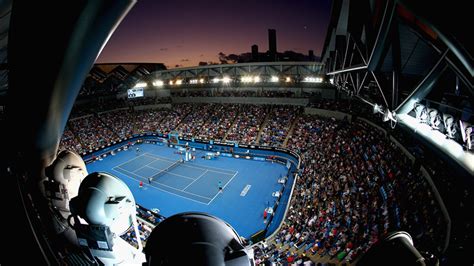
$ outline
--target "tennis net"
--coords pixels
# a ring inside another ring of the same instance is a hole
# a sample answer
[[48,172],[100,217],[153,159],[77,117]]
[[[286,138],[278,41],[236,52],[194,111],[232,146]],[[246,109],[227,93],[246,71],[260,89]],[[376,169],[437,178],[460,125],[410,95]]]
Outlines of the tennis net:
[[151,177],[151,181],[153,181],[157,178],[161,176],[166,173],[170,172],[171,170],[175,168],[181,164],[182,164],[182,161],[180,160],[178,160],[166,168],[159,171],[158,173]]

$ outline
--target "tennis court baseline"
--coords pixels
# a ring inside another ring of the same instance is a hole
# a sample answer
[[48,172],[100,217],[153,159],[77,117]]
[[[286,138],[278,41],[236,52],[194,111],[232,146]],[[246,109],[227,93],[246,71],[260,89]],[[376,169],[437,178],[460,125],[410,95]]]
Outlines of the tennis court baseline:
[[208,205],[219,195],[219,190],[218,185],[220,181],[223,185],[224,189],[239,172],[236,171],[200,165],[193,162],[180,162],[164,157],[145,153],[126,162],[112,168],[112,170],[122,173],[128,177],[139,181],[143,181],[144,185],[197,202]]

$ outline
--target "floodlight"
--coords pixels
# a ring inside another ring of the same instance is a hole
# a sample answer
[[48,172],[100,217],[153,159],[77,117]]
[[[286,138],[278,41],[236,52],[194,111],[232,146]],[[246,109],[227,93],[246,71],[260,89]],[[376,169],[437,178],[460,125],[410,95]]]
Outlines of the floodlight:
[[314,83],[320,83],[322,82],[322,78],[318,77],[317,77],[307,76],[309,77],[305,77],[303,80],[303,82]]
[[[130,190],[124,182],[110,174],[93,172],[86,177],[80,186],[78,196],[74,198],[70,201],[71,211],[70,224],[76,232],[78,241],[81,246],[88,247],[93,255],[101,260],[104,264],[108,265],[120,263],[131,264],[140,264],[146,261],[144,255],[141,251],[142,247],[136,216],[136,207],[134,198]],[[124,234],[133,227],[138,245],[138,250],[119,237]]]
[[[393,122],[397,122],[396,112],[395,111],[391,111],[387,108],[384,112],[383,110],[383,121],[385,122],[389,121],[389,120]],[[394,124],[392,124],[393,126],[391,127],[394,127]]]
[[288,82],[286,83],[291,82],[291,78],[290,77],[286,77],[285,80],[285,82]]
[[442,120],[440,115],[437,109],[431,108],[428,109],[429,121],[429,125],[434,129],[439,129],[439,125],[441,124]]
[[134,87],[135,88],[142,88],[147,86],[146,82],[141,82],[137,83]]
[[428,123],[429,121],[429,117],[427,108],[423,105],[419,103],[415,103],[415,104],[414,108],[417,120],[421,123]]
[[278,76],[271,76],[271,82],[278,82],[279,80]]
[[147,265],[224,265],[228,266],[232,265],[247,266],[254,265],[252,248],[246,248],[242,240],[231,226],[220,219],[210,215],[202,213],[182,213],[167,218],[155,227],[147,241],[144,251],[147,259]]
[[444,126],[446,130],[446,135],[447,137],[452,139],[455,138],[456,130],[454,119],[452,115],[447,114],[443,114],[443,120]]
[[462,139],[465,144],[466,148],[469,150],[474,150],[474,126],[467,122],[463,121],[460,120],[460,128]]
[[181,85],[182,84],[182,80],[181,79],[177,79],[179,80],[176,80],[175,84],[177,85]]
[[230,78],[226,76],[222,78],[222,82],[225,84],[226,84],[230,83],[231,79],[232,78]]
[[173,85],[173,81],[171,79],[169,82],[169,85]]
[[330,84],[334,84],[334,79],[332,78],[329,79],[330,83]]
[[155,80],[153,83],[154,86],[156,87],[160,87],[164,85],[164,82],[161,80]]
[[474,126],[470,125],[466,130],[467,140],[466,144],[468,149],[470,150],[474,150]]
[[196,79],[191,79],[190,81],[189,79],[189,84],[197,84],[198,82],[198,80]]
[[220,79],[216,77],[217,78],[213,78],[213,83],[217,83],[221,80]]
[[255,76],[253,79],[254,83],[257,83],[261,81],[260,77],[259,76]]
[[205,78],[201,78],[200,80],[199,78],[199,83],[203,84],[205,80],[203,79]]
[[373,114],[380,113],[384,114],[382,113],[384,113],[383,108],[381,105],[375,104],[374,103],[373,110]]
[[242,76],[241,78],[241,82],[246,83],[250,83],[252,81],[252,77],[250,76]]

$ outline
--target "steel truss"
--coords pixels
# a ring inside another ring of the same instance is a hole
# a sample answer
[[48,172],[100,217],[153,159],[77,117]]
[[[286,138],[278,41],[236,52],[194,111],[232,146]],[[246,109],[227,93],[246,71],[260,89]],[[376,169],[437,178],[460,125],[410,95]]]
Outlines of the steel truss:
[[[419,29],[411,28],[437,53],[438,61],[412,90],[408,97],[400,103],[399,87],[401,70],[400,33],[398,28],[403,19],[397,14],[397,10],[401,8],[409,9],[403,1],[389,0],[384,2],[382,17],[379,14],[378,28],[373,28],[373,23],[367,21],[357,22],[360,30],[355,27],[351,27],[351,21],[346,22],[347,31],[342,35],[333,36],[329,35],[337,43],[332,47],[325,47],[326,51],[323,55],[323,60],[326,64],[327,75],[331,77],[336,88],[356,97],[373,106],[379,106],[378,112],[386,114],[389,112],[390,121],[397,122],[397,115],[406,114],[412,110],[414,102],[424,98],[433,88],[439,78],[448,67],[453,70],[457,77],[466,84],[470,92],[474,95],[472,60],[469,60],[469,56],[464,54],[432,25],[428,21],[419,19],[440,36],[435,43],[427,37]],[[390,49],[392,59],[391,74],[381,70],[382,62]],[[380,100],[363,98],[362,92],[370,87],[376,87]],[[392,79],[390,84],[380,83],[380,77],[389,75]],[[342,8],[349,8],[347,4],[342,4]],[[336,34],[336,29],[332,35]],[[339,23],[344,20],[340,19]],[[350,29],[354,30],[353,34]]]

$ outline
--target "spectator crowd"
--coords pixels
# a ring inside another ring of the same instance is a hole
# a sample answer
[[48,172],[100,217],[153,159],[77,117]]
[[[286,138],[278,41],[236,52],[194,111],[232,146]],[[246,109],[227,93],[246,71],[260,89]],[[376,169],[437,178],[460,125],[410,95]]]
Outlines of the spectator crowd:
[[[261,105],[213,104],[173,104],[170,109],[148,109],[144,110],[124,109],[102,113],[94,112],[69,120],[60,143],[61,149],[71,149],[81,153],[97,149],[121,139],[147,132],[176,133],[188,138],[210,139],[288,148],[299,153],[302,159],[301,175],[296,181],[288,212],[281,228],[269,245],[255,249],[257,264],[273,263],[310,265],[310,258],[323,257],[346,262],[352,262],[388,233],[394,230],[405,230],[426,250],[441,252],[446,227],[439,204],[434,195],[430,186],[418,170],[414,168],[399,148],[380,131],[360,120],[341,120],[305,115],[301,107]],[[123,237],[133,243],[134,232],[130,231]],[[317,103],[320,108],[331,109],[328,103]],[[147,233],[146,224],[141,223],[144,240]],[[343,110],[348,104],[338,103]]]

